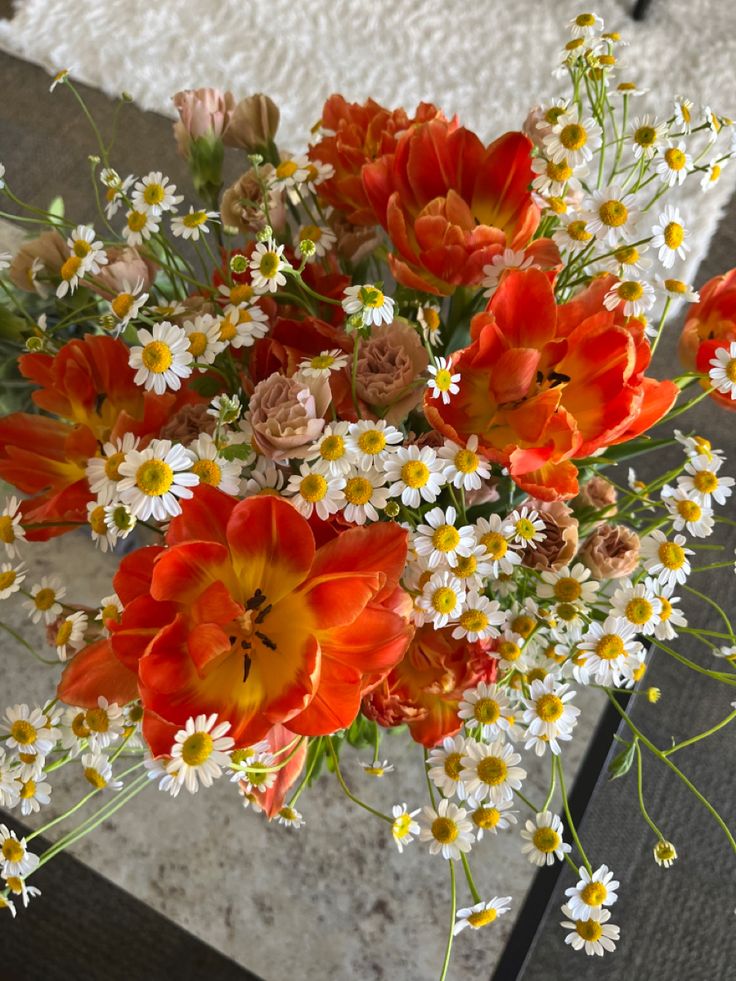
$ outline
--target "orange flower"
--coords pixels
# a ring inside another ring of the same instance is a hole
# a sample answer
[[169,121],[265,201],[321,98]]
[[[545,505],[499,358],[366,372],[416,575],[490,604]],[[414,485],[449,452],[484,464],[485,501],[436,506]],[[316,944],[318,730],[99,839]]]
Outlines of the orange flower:
[[451,294],[457,286],[479,284],[484,266],[507,247],[519,250],[528,247],[541,217],[528,188],[532,180],[530,140],[521,133],[509,132],[485,148],[476,134],[444,119],[434,119],[408,129],[397,141],[396,150],[362,169],[363,188],[377,219],[386,230],[396,251],[388,259],[395,278],[406,286],[437,294]]
[[372,99],[363,104],[349,103],[340,95],[334,94],[327,99],[322,112],[321,125],[334,135],[326,135],[310,149],[309,156],[313,159],[333,166],[335,173],[331,178],[319,184],[319,194],[331,205],[346,215],[351,223],[361,225],[374,225],[375,216],[365,194],[361,179],[362,166],[395,150],[398,135],[416,123],[444,116],[434,106],[425,102],[419,105],[414,117],[410,118],[404,109],[388,110]]
[[[128,365],[129,349],[122,341],[106,336],[87,335],[64,345],[55,356],[43,353],[23,355],[18,362],[23,375],[40,386],[31,396],[38,407],[61,418],[15,412],[0,420],[0,477],[32,497],[23,503],[24,521],[32,524],[46,522],[82,522],[86,520],[86,504],[91,498],[85,475],[87,460],[99,453],[100,444],[129,432],[141,437],[156,433],[182,401],[193,396],[185,394],[158,396],[144,391],[133,383],[134,371]],[[34,540],[43,540],[70,530],[70,525],[55,528],[27,529],[27,538]]]
[[470,346],[452,355],[451,370],[461,376],[459,393],[446,405],[426,394],[424,411],[433,428],[463,445],[472,434],[478,435],[480,452],[506,467],[519,486],[542,501],[569,498],[578,493],[576,458],[585,458],[602,447],[626,441],[650,428],[669,410],[679,391],[670,381],[658,382],[644,375],[652,354],[640,322],[604,308],[601,300],[611,285],[612,277],[602,277],[567,304],[557,307],[552,286],[545,272],[533,269],[506,273],[487,310],[472,319]]
[[[75,657],[61,679],[59,697],[81,704],[107,690],[101,659],[109,661],[111,685],[121,688],[121,664],[136,683],[145,708],[144,733],[155,754],[169,752],[172,727],[181,728],[188,718],[204,712],[228,721],[237,746],[249,745],[264,737],[275,723],[283,723],[294,733],[319,736],[350,725],[357,714],[363,693],[378,683],[402,656],[413,632],[406,616],[396,612],[396,588],[406,557],[406,531],[397,525],[384,523],[348,530],[317,550],[309,523],[287,502],[269,495],[238,501],[204,484],[169,527],[166,546],[141,549],[124,559],[114,583],[125,610],[104,653],[95,644]],[[85,684],[87,658],[95,665]]]
[[[710,369],[710,362],[719,348],[728,347],[731,342],[736,340],[736,268],[727,273],[713,278],[700,289],[700,301],[690,307],[679,343],[679,355],[686,369],[703,372],[706,377],[700,383],[705,388],[711,387],[707,376]],[[727,394],[715,391],[710,395],[718,404],[731,410],[736,410],[736,402]]]
[[384,727],[406,724],[414,740],[427,747],[434,747],[446,736],[456,734],[462,725],[458,711],[463,692],[482,681],[491,682],[496,678],[497,662],[486,654],[487,645],[452,639],[452,627],[436,630],[430,623],[419,628],[404,658],[378,687],[365,697],[363,703],[363,713]]

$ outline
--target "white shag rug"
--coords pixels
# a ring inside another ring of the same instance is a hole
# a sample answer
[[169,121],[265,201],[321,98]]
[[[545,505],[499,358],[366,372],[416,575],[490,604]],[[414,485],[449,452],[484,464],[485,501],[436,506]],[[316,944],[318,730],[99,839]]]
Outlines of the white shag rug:
[[[336,90],[357,101],[372,96],[387,105],[413,107],[421,100],[433,101],[486,139],[520,126],[531,103],[555,96],[560,83],[549,75],[568,36],[566,24],[588,0],[275,0],[73,0],[17,0],[14,19],[0,23],[0,48],[47,68],[51,74],[67,66],[75,78],[114,95],[126,90],[142,108],[172,115],[171,95],[180,89],[211,85],[232,90],[238,97],[260,90],[269,93],[282,107],[280,144],[296,151],[303,146],[327,96]],[[632,45],[624,50],[619,80],[635,80],[651,93],[635,102],[634,113],[650,108],[665,117],[670,114],[672,95],[681,94],[736,118],[736,62],[732,47],[736,29],[736,4],[718,0],[653,0],[647,20],[636,24],[629,15],[635,0],[592,0],[591,7],[604,17],[607,29],[621,31]],[[692,281],[736,181],[735,161],[718,184],[704,196],[696,178],[685,184],[680,202],[691,229],[692,253],[677,274]]]

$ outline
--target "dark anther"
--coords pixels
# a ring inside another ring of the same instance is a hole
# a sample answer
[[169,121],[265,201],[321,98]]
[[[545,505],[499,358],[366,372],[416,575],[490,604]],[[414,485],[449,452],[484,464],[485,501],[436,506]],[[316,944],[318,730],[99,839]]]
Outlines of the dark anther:
[[277,645],[266,635],[260,631],[256,631],[255,636],[259,638],[265,647],[269,649],[274,651],[277,649]]
[[253,610],[257,609],[265,602],[266,598],[265,594],[258,588],[255,593],[246,603],[246,610]]
[[232,645],[234,645],[236,641],[237,637],[233,635],[229,637],[229,643]]
[[252,645],[248,641],[244,640],[241,640],[241,645],[240,645],[243,650],[250,650]]
[[243,684],[247,681],[250,671],[251,667],[251,661],[248,655],[244,656],[243,671]]
[[267,604],[258,614],[255,619],[255,624],[261,624],[271,610],[272,608],[272,604]]
[[552,371],[549,376],[549,380],[551,384],[566,383],[570,381],[570,377],[562,373]]

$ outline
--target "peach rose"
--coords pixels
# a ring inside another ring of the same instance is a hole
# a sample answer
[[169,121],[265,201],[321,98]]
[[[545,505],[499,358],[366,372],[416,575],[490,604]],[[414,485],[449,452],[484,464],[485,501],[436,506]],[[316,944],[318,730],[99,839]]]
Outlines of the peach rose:
[[10,279],[17,288],[27,292],[35,292],[44,297],[48,295],[50,286],[42,280],[57,276],[63,264],[69,256],[69,249],[63,237],[55,230],[42,232],[39,236],[25,242],[13,259],[8,272]]
[[403,420],[421,400],[424,386],[421,382],[421,376],[428,366],[428,357],[417,332],[408,321],[398,318],[389,324],[373,329],[369,338],[361,344],[358,356],[356,375],[356,393],[362,401],[377,409],[389,409],[383,415],[387,422],[395,424]]
[[586,540],[579,554],[579,558],[586,564],[597,579],[615,579],[630,575],[638,566],[640,551],[640,541],[638,535],[631,529],[621,524],[613,525],[604,522]]
[[601,513],[601,519],[614,516],[618,510],[616,506],[618,494],[615,487],[606,478],[596,474],[588,481],[580,487],[579,493],[572,503],[578,510],[591,509]]
[[329,381],[324,378],[301,379],[274,373],[256,385],[249,404],[248,420],[252,433],[252,442],[255,448],[275,462],[293,458],[302,459],[322,432],[325,423],[324,416],[331,399]]
[[228,125],[223,134],[223,142],[228,146],[243,149],[250,153],[260,151],[272,141],[277,131],[281,113],[275,103],[266,95],[258,93],[243,99],[235,106]]
[[236,104],[231,91],[222,92],[214,88],[202,88],[194,90],[184,90],[175,94],[172,99],[181,119],[174,123],[174,133],[179,151],[186,160],[190,157],[192,141],[203,138],[221,138],[231,119]]

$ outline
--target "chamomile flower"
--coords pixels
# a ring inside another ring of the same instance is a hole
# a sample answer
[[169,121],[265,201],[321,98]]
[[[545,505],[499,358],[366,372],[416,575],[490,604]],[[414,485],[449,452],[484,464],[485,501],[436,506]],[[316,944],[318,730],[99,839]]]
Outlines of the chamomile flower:
[[563,840],[563,826],[560,817],[549,811],[544,811],[536,814],[534,822],[526,820],[525,829],[521,831],[521,837],[527,842],[522,847],[522,853],[526,855],[531,863],[540,867],[553,865],[556,857],[559,861],[564,861],[564,855],[570,853],[572,847]]
[[434,747],[430,752],[427,759],[428,773],[430,779],[446,798],[456,794],[462,800],[466,795],[463,780],[463,770],[462,759],[465,752],[465,739],[460,735],[453,736],[446,736],[443,740],[441,746]]
[[666,484],[661,493],[662,499],[672,518],[672,526],[675,531],[686,531],[692,536],[702,538],[708,537],[713,533],[714,527],[713,509],[702,504],[681,485],[676,490]]
[[375,421],[367,420],[361,420],[350,424],[346,441],[347,450],[354,455],[356,464],[361,470],[366,471],[381,465],[395,446],[403,441],[403,436],[397,428],[380,419]]
[[226,734],[230,728],[230,723],[226,721],[217,724],[217,714],[207,715],[201,714],[194,718],[189,718],[184,728],[177,732],[171,751],[171,758],[166,767],[167,772],[172,776],[191,793],[195,793],[200,783],[205,787],[210,787],[214,779],[221,776],[222,768],[227,766],[229,761],[228,753],[234,746],[234,739]]
[[593,237],[586,221],[576,213],[568,217],[563,217],[561,225],[553,234],[553,239],[560,249],[573,253],[577,252],[586,247]]
[[186,240],[190,239],[195,242],[199,241],[200,235],[204,233],[209,233],[208,221],[220,219],[217,212],[200,209],[195,210],[192,205],[186,215],[177,216],[172,219],[171,226],[172,233],[176,237],[181,237]]
[[709,461],[714,459],[724,460],[725,456],[722,450],[713,448],[712,443],[708,439],[697,434],[688,435],[684,434],[679,430],[675,428],[674,433],[675,438],[683,447],[687,457],[692,458],[703,456]]
[[28,850],[25,838],[18,839],[16,833],[8,828],[5,824],[0,824],[0,861],[2,865],[2,876],[6,879],[11,876],[26,877],[38,867],[39,857]]
[[384,478],[382,474],[376,471],[361,472],[355,474],[347,475],[342,493],[344,499],[343,506],[343,513],[347,521],[360,525],[365,524],[367,520],[378,521],[380,516],[378,512],[384,509],[388,500],[389,494],[384,485]]
[[199,478],[192,471],[192,454],[179,444],[174,444],[169,440],[154,439],[144,450],[131,450],[119,468],[121,479],[118,486],[118,492],[123,503],[128,505],[133,515],[138,519],[144,521],[152,517],[160,522],[182,513],[178,498],[187,499],[193,497],[191,488],[199,484]]
[[305,821],[302,815],[298,810],[288,805],[283,805],[276,814],[277,823],[285,827],[297,829],[304,825]]
[[400,854],[403,853],[403,849],[409,845],[420,832],[420,825],[413,819],[420,813],[420,809],[409,812],[406,803],[392,805],[392,817],[391,834]]
[[661,152],[655,165],[656,172],[663,184],[669,187],[681,185],[692,168],[692,158],[687,152],[684,140],[669,146]]
[[217,356],[226,348],[226,342],[221,339],[221,320],[209,314],[201,314],[191,321],[187,320],[183,323],[182,327],[187,339],[189,360],[199,366],[212,364]]
[[12,559],[20,555],[19,543],[25,542],[26,536],[22,524],[23,517],[18,500],[14,495],[6,499],[5,505],[0,515],[0,542],[4,545],[7,556]]
[[390,297],[386,296],[380,288],[372,284],[364,284],[347,287],[344,291],[345,296],[342,302],[342,308],[349,316],[360,315],[364,326],[379,326],[383,323],[391,323],[394,318],[394,300]]
[[433,574],[425,585],[420,596],[416,600],[417,613],[415,617],[418,623],[422,623],[428,620],[434,624],[435,629],[440,629],[459,616],[465,600],[466,595],[464,585],[449,571],[445,570]]
[[693,102],[688,98],[677,96],[674,101],[674,119],[675,127],[688,134],[691,132],[693,120]]
[[112,766],[108,756],[98,751],[86,754],[81,757],[84,779],[96,790],[103,790],[120,791],[123,786],[123,781],[113,778]]
[[15,566],[10,563],[3,563],[0,566],[0,600],[6,599],[13,594],[18,591],[21,585],[26,578],[27,572],[23,565],[19,565]]
[[470,818],[473,823],[477,840],[481,842],[486,832],[496,835],[499,830],[508,830],[511,824],[517,824],[516,811],[512,810],[513,800],[504,801],[493,804],[476,800],[473,796],[466,799],[466,805],[469,810]]
[[427,446],[419,448],[415,443],[409,446],[397,448],[395,452],[383,462],[384,471],[388,482],[390,482],[389,493],[391,497],[400,496],[402,503],[409,508],[417,508],[423,500],[433,504],[445,482],[441,462],[432,448]]
[[709,360],[709,376],[713,389],[727,396],[736,401],[736,341],[731,341],[730,345],[720,347],[716,350],[714,358]]
[[631,317],[639,317],[646,313],[656,302],[655,290],[650,283],[636,279],[618,280],[604,296],[603,303],[606,309],[614,311],[622,304],[624,316]]
[[596,915],[602,907],[609,907],[616,902],[619,883],[613,878],[614,874],[606,865],[602,865],[596,870],[590,873],[583,865],[579,869],[580,879],[576,885],[565,890],[571,917],[585,921]]
[[515,567],[521,563],[521,556],[512,546],[512,540],[514,536],[514,527],[509,519],[503,519],[497,514],[492,514],[487,518],[479,518],[475,524],[475,531],[476,541],[482,548],[481,558],[490,565],[490,575],[496,579],[500,574],[512,574]]
[[110,300],[110,309],[117,321],[116,328],[119,333],[131,320],[135,318],[148,299],[149,293],[143,292],[144,282],[140,277],[133,286],[129,281],[123,280],[123,289]]
[[344,369],[348,363],[348,356],[340,349],[331,349],[309,358],[305,359],[299,363],[298,368],[300,374],[306,377],[329,378],[330,374]]
[[462,612],[457,619],[457,626],[453,629],[452,636],[456,640],[464,637],[471,643],[499,636],[498,626],[505,622],[506,616],[505,611],[501,609],[498,601],[489,599],[475,589],[471,589],[466,596]]
[[495,897],[489,901],[478,903],[468,908],[462,908],[457,911],[455,924],[453,928],[453,935],[457,935],[467,927],[476,930],[495,922],[498,917],[506,913],[510,908],[512,897],[507,896],[503,897]]
[[642,158],[649,160],[654,157],[667,134],[667,127],[666,122],[657,120],[653,115],[646,115],[635,118],[629,132],[629,140],[634,157],[637,161]]
[[500,668],[506,670],[522,670],[523,663],[522,658],[524,647],[524,639],[518,634],[507,628],[496,644],[495,654],[498,658]]
[[128,175],[124,179],[111,168],[106,168],[100,174],[100,179],[106,188],[104,197],[105,203],[105,214],[108,220],[112,219],[117,213],[124,201],[128,190],[135,180],[134,175]]
[[688,233],[685,227],[679,210],[671,205],[667,205],[660,214],[657,222],[652,229],[651,247],[658,250],[658,257],[663,266],[668,269],[672,267],[676,258],[685,259],[690,248],[687,238]]
[[580,38],[591,39],[602,32],[604,27],[604,22],[602,18],[594,13],[581,13],[568,23],[568,27],[573,38]]
[[659,278],[658,285],[661,295],[666,299],[676,299],[691,303],[697,303],[700,298],[700,294],[689,284],[681,280],[673,278]]
[[151,212],[132,209],[126,212],[126,224],[122,230],[122,234],[128,246],[133,247],[141,245],[159,231],[160,219]]
[[381,778],[387,774],[393,772],[396,767],[387,760],[379,760],[375,759],[367,763],[360,762],[358,765],[363,769],[364,773],[375,778]]
[[110,534],[117,540],[126,538],[136,525],[137,519],[127,504],[117,501],[105,506],[104,508],[105,524]]
[[299,474],[291,475],[286,491],[297,510],[308,519],[314,511],[323,522],[339,510],[342,504],[341,493],[346,483],[345,477],[326,475],[302,462]]
[[192,356],[189,349],[189,338],[182,328],[168,321],[163,321],[153,325],[152,330],[144,329],[138,330],[138,339],[140,346],[131,347],[129,355],[129,365],[136,370],[133,383],[143,386],[147,391],[153,391],[158,395],[163,395],[167,388],[176,391],[180,389],[182,379],[190,376],[192,372]]
[[310,449],[305,459],[312,464],[312,469],[327,476],[345,476],[355,469],[355,456],[348,442],[349,423],[345,422],[336,422],[325,426],[319,439]]
[[191,465],[191,470],[199,479],[200,484],[209,484],[230,495],[237,495],[240,481],[241,463],[237,460],[229,460],[220,454],[218,447],[212,436],[206,433],[201,433],[188,447],[189,453],[193,455],[194,459]]
[[628,241],[635,237],[640,214],[635,195],[627,193],[616,185],[593,191],[584,216],[587,229],[606,246],[613,248],[623,241]]
[[7,749],[14,749],[19,752],[37,755],[46,756],[54,746],[56,739],[55,733],[49,726],[49,720],[39,707],[31,709],[25,704],[17,704],[6,709],[5,716],[0,723],[0,731],[7,736],[5,743]]
[[577,167],[591,160],[594,152],[600,145],[601,139],[599,126],[592,117],[576,117],[571,113],[564,113],[553,127],[551,132],[544,136],[544,145],[545,155],[555,163],[566,161],[570,167]]
[[86,710],[84,714],[84,723],[88,732],[87,738],[91,752],[98,752],[105,749],[118,739],[122,733],[125,726],[125,718],[122,707],[115,702],[110,702],[103,696],[98,696],[97,705]]
[[437,809],[427,806],[422,809],[420,827],[420,841],[428,842],[430,854],[441,854],[446,860],[460,860],[461,854],[469,852],[475,839],[472,822],[467,819],[465,810],[445,798],[440,801]]
[[441,398],[443,404],[449,404],[452,395],[456,395],[460,391],[458,383],[461,378],[461,374],[452,372],[448,358],[438,357],[435,365],[429,365],[427,370],[431,377],[427,380],[427,386],[431,392],[431,397],[435,399]]
[[265,242],[258,242],[251,256],[249,267],[251,272],[251,277],[253,288],[259,294],[268,292],[275,293],[278,289],[286,284],[286,277],[282,269],[291,267],[283,255],[284,245],[277,245],[273,238]]
[[723,506],[732,493],[732,488],[735,482],[734,478],[718,475],[724,459],[718,454],[708,455],[704,453],[690,460],[685,467],[685,473],[678,477],[678,486],[686,491],[694,499],[706,507],[710,507],[713,501]]
[[661,838],[653,848],[653,853],[656,863],[661,867],[668,868],[672,866],[678,857],[676,848],[673,843]]
[[692,550],[685,547],[685,536],[677,535],[670,541],[661,530],[655,529],[641,541],[641,558],[647,571],[665,585],[683,584],[690,574],[691,568],[688,556],[693,554]]
[[149,214],[155,218],[168,211],[175,211],[177,206],[184,198],[176,195],[176,185],[170,184],[169,179],[160,172],[151,172],[135,183],[131,197],[132,204],[137,211]]
[[259,455],[256,460],[247,479],[241,483],[241,493],[244,497],[284,490],[285,482],[284,471],[272,461]]
[[512,529],[512,540],[524,548],[536,548],[538,543],[542,542],[546,536],[546,527],[538,512],[532,508],[524,506],[520,509],[516,509],[509,515],[507,520]]
[[60,281],[56,291],[57,298],[62,298],[68,294],[73,294],[76,290],[87,271],[82,259],[72,253],[63,263],[59,271]]
[[118,623],[123,610],[123,604],[115,592],[101,599],[99,603],[99,609],[95,619],[105,625],[110,621]]
[[79,225],[70,233],[67,243],[72,255],[78,257],[82,262],[81,270],[85,273],[98,274],[102,265],[109,263],[102,241],[96,239],[96,232],[91,226]]
[[252,346],[259,339],[263,337],[268,333],[269,327],[268,317],[258,304],[232,310],[219,322],[219,340],[235,349]]
[[578,650],[584,653],[584,665],[586,676],[593,677],[599,685],[619,685],[626,663],[633,661],[640,662],[642,651],[640,643],[636,639],[636,627],[627,620],[610,615],[604,622],[591,622],[587,631],[577,645]]
[[472,526],[466,525],[456,529],[457,511],[452,505],[445,510],[439,507],[433,508],[424,514],[425,523],[418,524],[413,542],[416,553],[426,559],[429,568],[434,569],[444,561],[452,567],[456,565],[459,556],[469,556],[473,551],[476,543]]
[[[10,767],[10,760],[6,757],[4,749],[0,748],[0,806],[10,810],[17,806],[19,796],[19,785],[16,778],[19,771],[17,766]],[[26,754],[31,761],[38,760],[43,767],[46,758],[40,754]]]
[[0,895],[0,910],[4,909],[8,909],[13,918],[17,917],[16,916],[16,910],[15,903],[11,900]]
[[478,800],[490,799],[493,804],[513,799],[513,790],[519,790],[527,774],[525,770],[517,765],[521,760],[521,756],[515,752],[509,743],[504,743],[499,739],[486,744],[471,740],[466,741],[465,754],[462,758],[463,774],[463,784],[467,794]]
[[228,316],[255,304],[256,299],[253,284],[245,282],[235,282],[231,284],[222,283],[218,287],[218,298],[224,305],[224,314]]
[[307,224],[299,228],[298,237],[300,243],[307,240],[313,242],[315,249],[314,254],[314,258],[320,258],[331,252],[334,247],[337,240],[336,235],[332,229],[324,225]]
[[529,697],[521,699],[526,708],[522,718],[527,727],[527,734],[535,738],[524,743],[526,749],[534,747],[537,756],[542,756],[547,746],[553,754],[559,755],[561,751],[558,740],[566,741],[572,738],[572,729],[576,726],[580,709],[568,703],[575,697],[576,691],[570,691],[568,685],[559,683],[554,675],[550,674],[542,680],[534,680],[531,684]]
[[417,320],[422,330],[423,335],[430,346],[434,347],[441,341],[441,329],[440,306],[433,304],[426,304],[419,307],[417,311]]
[[666,641],[674,639],[678,636],[677,627],[687,627],[688,622],[682,611],[676,606],[680,598],[673,595],[674,586],[665,586],[653,579],[646,579],[647,583],[652,583],[652,588],[660,590],[656,594],[661,603],[660,622],[655,626],[654,635],[657,639]]
[[613,952],[620,937],[620,928],[616,925],[609,923],[611,913],[604,908],[586,919],[574,919],[575,915],[568,905],[562,905],[562,914],[570,919],[560,922],[563,928],[571,931],[565,938],[565,943],[572,946],[574,950],[584,949],[586,954],[590,956],[603,956],[605,951]]
[[[31,899],[41,895],[41,890],[34,886],[29,886],[23,878],[16,876],[8,876],[5,880],[5,884],[11,893],[16,896],[21,896],[23,907],[27,908]],[[14,907],[11,901],[6,899],[4,902],[12,907],[11,912],[14,912]]]
[[648,269],[651,265],[651,259],[645,255],[648,248],[646,244],[637,246],[625,244],[615,249],[612,255],[603,260],[601,264],[604,269],[613,273],[623,280],[631,278],[638,279],[638,274]]
[[[278,774],[275,768],[277,758],[267,749],[263,747],[247,756],[242,762],[240,767],[236,769],[232,777],[233,781],[239,780],[242,788],[249,792],[257,791],[262,792],[271,788],[277,779]],[[232,753],[231,760],[236,756]]]
[[41,807],[50,803],[50,799],[51,785],[47,782],[30,778],[20,782],[19,793],[20,810],[23,816],[27,816],[33,813],[37,813]]
[[719,181],[729,161],[729,157],[718,157],[709,162],[701,178],[700,187],[703,192],[710,191]]
[[556,571],[549,570],[541,573],[542,582],[537,587],[537,595],[542,598],[552,598],[559,603],[579,603],[586,606],[594,602],[600,584],[590,579],[591,571],[581,563],[575,563],[571,568],[567,566]]
[[87,463],[86,474],[90,490],[95,495],[97,504],[106,505],[113,501],[117,495],[118,485],[121,478],[118,468],[125,458],[126,454],[138,447],[139,439],[128,431],[121,437],[103,444],[102,449],[102,455],[90,458]]
[[170,761],[169,757],[154,758],[150,757],[146,757],[143,762],[148,779],[152,781],[158,781],[158,790],[169,793],[171,797],[177,797],[182,787],[176,775],[168,773],[166,768]]
[[62,607],[59,601],[66,595],[66,589],[57,576],[43,577],[39,583],[33,586],[30,591],[31,597],[22,604],[28,611],[32,622],[37,623],[42,619],[47,624],[51,624],[62,613]]
[[507,718],[510,711],[510,704],[505,690],[500,688],[495,684],[480,682],[475,688],[464,691],[458,710],[458,717],[463,720],[467,729],[478,729],[481,737],[486,740],[493,739],[504,739],[509,726]]
[[458,488],[468,491],[481,489],[482,482],[490,477],[491,473],[490,466],[477,452],[478,446],[478,435],[471,435],[464,446],[447,439],[442,447],[438,451],[437,456],[443,463],[443,472],[447,482]]
[[[490,264],[483,266],[483,277],[480,284],[484,289],[484,296],[489,298],[495,293],[504,272],[508,269],[525,270],[533,265],[533,256],[527,256],[524,250],[517,251],[508,248],[493,257]],[[531,185],[542,194],[559,194],[567,181],[572,177],[573,172],[565,160],[555,163],[551,161],[545,161],[541,158],[535,158],[532,162],[533,170],[546,175],[540,180],[538,176]],[[536,170],[544,164],[544,171]],[[550,171],[553,177],[549,177]]]
[[83,644],[85,632],[88,624],[88,618],[86,613],[82,611],[77,611],[63,618],[57,627],[53,643],[56,648],[56,652],[60,661],[66,661],[69,651],[75,651]]
[[281,188],[290,188],[306,182],[310,175],[310,160],[305,154],[294,156],[287,156],[282,159],[273,172],[271,179],[274,186]]
[[633,625],[640,632],[645,635],[653,634],[655,629],[660,622],[663,605],[657,594],[659,586],[656,580],[648,578],[633,586],[629,580],[620,581],[610,600],[611,613]]

